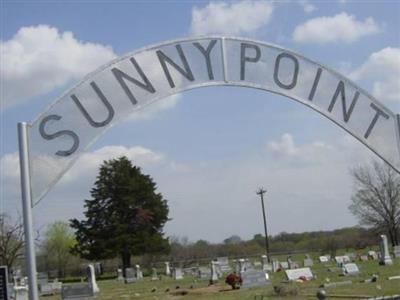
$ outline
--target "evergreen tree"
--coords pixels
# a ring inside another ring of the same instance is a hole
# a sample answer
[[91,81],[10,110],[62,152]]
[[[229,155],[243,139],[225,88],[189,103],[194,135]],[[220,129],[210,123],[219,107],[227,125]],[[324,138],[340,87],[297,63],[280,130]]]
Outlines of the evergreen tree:
[[169,211],[167,202],[160,193],[156,193],[156,185],[150,176],[142,174],[139,167],[133,166],[126,156],[116,159],[105,161],[102,165],[94,187],[91,191],[92,200],[85,200],[85,220],[80,221],[76,219],[71,220],[71,227],[75,229],[77,243],[73,250],[83,258],[93,260],[113,258],[119,256],[122,260],[123,270],[130,266],[130,259],[132,255],[136,255],[165,252],[169,251],[169,244],[167,239],[163,237],[162,228],[168,220]]

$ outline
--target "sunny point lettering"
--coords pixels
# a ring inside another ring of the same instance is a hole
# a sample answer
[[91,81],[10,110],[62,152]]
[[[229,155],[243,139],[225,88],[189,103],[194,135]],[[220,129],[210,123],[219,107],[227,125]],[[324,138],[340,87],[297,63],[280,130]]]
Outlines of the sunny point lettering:
[[[283,51],[282,53],[278,54],[275,60],[273,77],[276,85],[283,89],[289,90],[294,88],[296,85],[299,72],[299,63],[297,58],[292,54]],[[327,109],[330,114],[332,112],[339,96],[340,96],[342,107],[343,122],[347,123],[350,119],[357,102],[360,95],[360,91],[356,91],[348,109],[347,108],[347,102],[346,98],[345,85],[343,81],[339,80],[335,91],[328,108]],[[246,63],[255,63],[259,62],[262,56],[262,52],[259,46],[255,44],[245,43],[241,43],[240,54],[240,80],[245,82],[246,67]],[[293,63],[292,81],[289,83],[283,83],[279,78],[280,63],[283,58],[290,59]],[[367,128],[364,135],[364,139],[368,139],[377,122],[380,117],[384,117],[385,120],[389,119],[389,115],[372,102],[371,101],[370,108],[376,112],[374,116]],[[318,87],[322,73],[322,68],[318,66],[314,80],[307,100],[312,101],[314,97]],[[251,49],[254,55],[250,56],[246,55],[247,49]]]
[[[137,100],[125,81],[128,81],[152,94],[156,93],[156,90],[134,57],[131,57],[130,60],[134,68],[141,78],[142,82],[115,67],[110,70],[119,84],[124,91],[126,95],[133,105],[137,105]],[[161,50],[155,51],[166,78],[171,88],[175,88],[175,84],[169,70],[168,66],[172,67],[176,70],[183,76],[190,81],[195,81],[195,78],[191,70],[181,45],[176,43],[175,47],[183,66],[183,68]],[[60,115],[53,114],[45,117],[40,121],[39,128],[40,135],[46,140],[52,140],[64,136],[68,136],[72,138],[73,142],[71,147],[66,150],[58,150],[54,155],[61,156],[69,156],[78,150],[80,141],[78,134],[71,130],[61,130],[54,133],[45,132],[46,124],[50,121],[58,121],[62,119]],[[74,93],[70,97],[81,113],[91,126],[96,128],[103,127],[109,124],[114,117],[115,113],[114,109],[107,98],[95,82],[93,80],[90,85],[106,108],[108,113],[107,119],[100,121],[95,121],[82,104],[78,97]],[[198,41],[191,44],[204,56],[209,80],[214,80],[214,77],[210,54],[217,42],[217,39],[212,39],[205,49]]]
[[[132,105],[136,105],[138,101],[130,87],[133,85],[151,94],[157,93],[156,89],[139,64],[134,57],[130,57],[129,60],[137,75],[131,75],[115,67],[111,68],[111,73],[130,101]],[[299,75],[299,71],[301,66],[297,57],[289,52],[283,51],[276,56],[273,68],[273,79],[275,84],[280,88],[284,90],[290,90],[296,87]],[[175,89],[176,85],[170,71],[171,67],[190,82],[195,82],[195,75],[192,71],[181,44],[177,43],[174,46],[179,58],[180,62],[175,61],[160,49],[155,49],[155,57],[158,61],[168,83],[171,89]],[[71,99],[82,115],[90,125],[95,128],[103,127],[109,124],[115,116],[114,109],[111,104],[98,85],[93,80],[89,84],[107,111],[107,115],[104,120],[95,120],[88,112],[75,94],[70,95]],[[40,122],[39,127],[39,133],[46,140],[51,140],[67,136],[72,139],[72,144],[70,148],[66,150],[59,150],[54,154],[60,156],[69,156],[78,150],[79,146],[79,137],[77,133],[71,130],[61,130],[53,133],[46,131],[48,122],[55,122],[61,120],[61,116],[57,114],[45,116]],[[359,90],[355,92],[349,104],[346,95],[346,84],[340,79],[327,109],[330,114],[339,103],[342,105],[342,117],[344,122],[348,123],[357,104],[360,94]],[[240,42],[240,81],[246,81],[246,65],[251,63],[255,64],[259,62],[263,54],[259,45],[252,43]],[[210,39],[206,48],[200,42],[193,42],[192,46],[200,52],[204,58],[208,77],[210,81],[214,80],[214,76],[213,67],[211,59],[211,53],[215,47],[218,39]],[[383,109],[371,102],[370,107],[374,115],[366,129],[364,136],[365,141],[369,138],[375,126],[381,120],[387,120],[391,117]],[[320,80],[323,75],[324,70],[320,67],[318,67],[313,81],[310,85],[308,100],[313,101],[319,86]],[[287,60],[286,66],[291,66],[291,75],[288,81],[284,83],[280,77],[281,64],[283,60]],[[397,116],[397,122],[400,130],[400,118]],[[140,79],[134,78],[138,75]],[[341,101],[337,101],[339,97]]]

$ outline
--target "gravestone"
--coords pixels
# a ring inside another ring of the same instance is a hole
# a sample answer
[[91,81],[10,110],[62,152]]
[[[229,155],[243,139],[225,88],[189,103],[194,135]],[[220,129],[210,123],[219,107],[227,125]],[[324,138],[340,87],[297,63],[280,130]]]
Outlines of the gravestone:
[[288,269],[295,269],[294,266],[294,264],[291,258],[291,256],[289,256],[288,255],[287,260]]
[[65,300],[68,299],[83,300],[90,299],[94,299],[94,294],[92,286],[89,284],[84,283],[80,283],[78,284],[64,285],[62,286],[61,295],[61,299]]
[[125,283],[135,283],[137,280],[135,272],[133,268],[126,268],[125,271]]
[[324,256],[320,256],[319,259],[320,263],[328,263],[329,261],[328,257]]
[[359,275],[360,272],[358,266],[354,263],[348,263],[343,265],[343,275]]
[[378,258],[378,254],[374,251],[370,250],[372,251],[368,251],[368,258],[371,260],[377,260]]
[[91,264],[90,263],[87,267],[87,273],[88,281],[91,286],[93,290],[93,293],[97,293],[99,292],[99,288],[96,281],[95,272],[94,266]]
[[362,262],[368,261],[368,256],[366,255],[361,255],[360,257],[360,261],[364,261]]
[[10,297],[8,290],[8,271],[7,266],[0,266],[0,300],[8,300],[8,297]]
[[183,279],[182,269],[180,268],[174,268],[172,274],[173,272],[173,277],[175,280],[179,280]]
[[165,275],[167,276],[171,276],[171,274],[169,262],[164,262],[165,266]]
[[61,293],[62,287],[62,282],[58,281],[57,277],[56,279],[52,280],[54,281],[50,283],[52,286],[53,292],[57,293]]
[[238,270],[237,274],[241,274],[246,271],[245,260],[246,259],[240,259],[237,261],[238,265],[237,264],[239,271]]
[[393,249],[394,253],[394,257],[396,258],[400,257],[400,246],[394,246]]
[[103,266],[101,262],[98,262],[94,264],[95,274],[97,276],[99,276],[103,274]]
[[37,275],[37,281],[38,285],[47,284],[48,282],[48,274],[45,272],[38,272]]
[[273,260],[272,263],[272,270],[273,272],[277,272],[280,268],[280,264],[279,261],[275,260]]
[[240,287],[245,288],[258,287],[267,285],[271,283],[268,278],[268,276],[264,271],[260,270],[256,270],[252,269],[254,270],[249,270],[244,272],[241,274],[242,280],[242,286]]
[[232,271],[232,269],[230,265],[229,266],[229,261],[228,257],[217,257],[217,262],[219,263],[219,267],[222,273],[228,273]]
[[245,259],[244,262],[244,271],[250,270],[254,269],[254,267],[250,260],[249,259]]
[[288,262],[281,262],[279,263],[281,268],[287,270],[285,269],[289,269],[289,265]]
[[198,270],[198,278],[203,279],[210,279],[211,277],[211,269],[206,267],[199,267]]
[[42,296],[46,296],[55,294],[55,289],[54,291],[53,284],[51,283],[41,283],[39,287],[40,295]]
[[122,269],[118,268],[117,271],[117,280],[120,281],[124,281],[123,273]]
[[151,281],[155,281],[159,280],[157,273],[157,269],[156,268],[152,268],[152,270]]
[[135,269],[136,269],[135,271],[136,279],[139,280],[143,279],[143,274],[141,270],[140,265],[135,265]]
[[262,266],[262,270],[266,272],[270,272],[274,270],[273,269],[272,264],[268,263],[268,257],[266,255],[262,255],[261,258]]
[[313,265],[313,260],[311,258],[308,258],[304,259],[303,263],[303,267],[312,267]]
[[218,276],[217,272],[217,268],[218,262],[214,261],[211,261],[211,271],[210,282],[213,283],[217,281],[219,276]]
[[27,300],[29,299],[28,294],[28,287],[26,286],[14,286],[13,288],[14,290],[15,300]]
[[351,261],[349,257],[346,255],[342,256],[336,256],[335,259],[336,263],[338,267],[342,267],[344,265],[342,264],[349,263]]
[[350,261],[355,261],[357,257],[358,256],[354,253],[346,253],[344,256],[349,258]]
[[303,278],[307,279],[305,280],[310,280],[314,277],[312,273],[310,268],[298,268],[300,269],[286,270],[286,275],[288,279],[288,280],[292,281],[297,280]]
[[381,253],[380,260],[379,264],[384,265],[392,265],[393,263],[393,262],[390,256],[388,247],[388,243],[386,235],[381,235],[380,251]]

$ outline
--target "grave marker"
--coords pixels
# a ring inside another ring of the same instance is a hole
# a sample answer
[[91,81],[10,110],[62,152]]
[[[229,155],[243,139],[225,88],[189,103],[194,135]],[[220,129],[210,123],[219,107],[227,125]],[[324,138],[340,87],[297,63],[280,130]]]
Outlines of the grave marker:
[[300,269],[286,270],[286,275],[288,279],[288,280],[292,281],[297,280],[301,278],[305,278],[306,280],[310,280],[314,277],[312,273],[310,268],[298,268]]
[[64,285],[62,286],[61,297],[62,300],[71,299],[80,300],[93,299],[94,297],[94,293],[92,288],[90,284],[82,283],[78,283],[80,284]]
[[270,284],[270,282],[268,278],[268,276],[264,271],[258,270],[256,270],[252,269],[254,270],[249,270],[244,272],[241,274],[242,280],[242,288],[247,288],[264,286]]
[[378,262],[382,265],[392,265],[393,263],[393,262],[390,256],[388,247],[388,243],[386,235],[381,235],[380,238],[381,236],[380,251],[381,249],[380,262]]
[[93,293],[97,293],[99,292],[99,288],[96,281],[95,272],[94,266],[91,264],[89,264],[87,268],[87,273],[88,281],[91,286],[93,290]]
[[358,266],[354,263],[348,263],[343,265],[343,275],[350,275],[352,276],[359,275],[360,272]]
[[179,280],[183,279],[182,269],[180,268],[174,268],[173,271],[173,277],[175,280]]
[[319,259],[320,262],[323,263],[328,263],[329,261],[328,257],[324,256],[320,256]]
[[400,246],[394,246],[394,257],[396,258],[400,257]]
[[125,271],[125,283],[135,283],[137,280],[135,272],[133,268],[126,268]]

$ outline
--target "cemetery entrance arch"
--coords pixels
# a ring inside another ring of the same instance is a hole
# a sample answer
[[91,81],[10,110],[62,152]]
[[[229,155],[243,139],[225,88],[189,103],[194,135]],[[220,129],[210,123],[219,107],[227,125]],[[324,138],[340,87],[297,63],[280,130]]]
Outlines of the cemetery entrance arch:
[[260,89],[289,97],[313,109],[332,121],[355,137],[400,173],[400,117],[362,89],[338,73],[301,55],[274,45],[247,39],[211,36],[170,41],[139,50],[116,59],[90,74],[77,85],[59,98],[31,124],[20,124],[20,147],[22,192],[24,201],[24,210],[25,232],[28,239],[28,259],[32,263],[29,268],[32,287],[35,287],[35,269],[30,204],[39,200],[53,186],[84,151],[107,129],[117,122],[149,104],[185,90],[202,87],[224,85],[239,86]]

